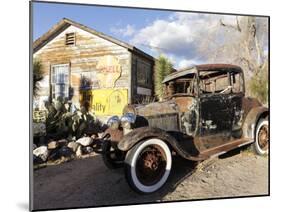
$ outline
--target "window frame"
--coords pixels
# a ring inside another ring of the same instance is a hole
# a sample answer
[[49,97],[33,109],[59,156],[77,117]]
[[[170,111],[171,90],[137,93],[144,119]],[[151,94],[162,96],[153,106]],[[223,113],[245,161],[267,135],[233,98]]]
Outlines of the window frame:
[[[197,71],[198,85],[199,95],[200,97],[204,97],[214,95],[218,95],[243,94],[245,93],[245,86],[244,75],[243,71],[233,70],[233,69],[231,70],[203,70]],[[233,92],[233,90],[231,87],[230,92],[226,93],[219,93],[221,92],[215,93],[217,92],[203,93],[201,91],[200,84],[202,80],[200,77],[200,73],[203,72],[215,72],[217,71],[221,71],[227,74],[228,82],[228,86],[232,86],[233,85],[231,79],[232,81],[231,76],[233,72],[236,75],[240,75],[241,77],[241,81],[242,85],[240,85],[241,87],[241,91],[237,92]]]
[[[65,86],[64,90],[65,90],[64,92],[65,95],[62,97],[66,97],[69,98],[70,96],[70,90],[71,84],[70,86],[71,81],[70,64],[71,63],[64,63],[62,64],[54,64],[50,66],[50,95],[51,99],[55,99],[59,96],[56,96],[57,92],[56,91],[56,86],[61,85]],[[56,83],[58,82],[53,81],[54,71],[56,67],[63,67],[61,66],[66,66],[67,68],[67,79],[66,81],[61,83],[61,82]],[[67,92],[65,92],[66,91],[67,89]]]

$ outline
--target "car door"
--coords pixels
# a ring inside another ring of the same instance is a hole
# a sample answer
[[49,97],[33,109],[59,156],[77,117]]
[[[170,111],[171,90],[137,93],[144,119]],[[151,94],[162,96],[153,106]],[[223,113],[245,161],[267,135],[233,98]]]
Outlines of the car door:
[[230,139],[232,126],[232,108],[228,106],[230,106],[230,99],[228,94],[216,95],[207,95],[200,98],[200,119],[199,123],[200,129],[200,136],[204,142],[204,146],[208,148],[217,146],[222,144],[226,141]]
[[234,138],[241,138],[242,134],[242,121],[243,115],[242,104],[242,100],[244,96],[245,89],[244,87],[243,72],[237,71],[239,72],[232,72],[230,75],[230,79],[232,88],[231,92],[230,101],[230,106],[232,109],[232,131],[231,136]]
[[211,85],[211,83],[218,83],[219,80],[224,80],[223,82],[219,82],[220,86],[215,86],[214,85],[215,89],[204,90],[200,95],[199,100],[199,134],[201,142],[205,148],[210,148],[218,146],[224,144],[229,141],[231,137],[232,123],[232,119],[233,109],[231,101],[231,89],[229,89],[229,76],[226,72],[226,74],[221,76],[214,79],[208,79],[208,84]]

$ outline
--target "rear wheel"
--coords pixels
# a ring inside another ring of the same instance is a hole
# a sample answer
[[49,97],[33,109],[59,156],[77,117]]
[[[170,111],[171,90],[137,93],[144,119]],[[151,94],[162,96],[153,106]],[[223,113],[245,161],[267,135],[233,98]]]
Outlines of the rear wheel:
[[266,155],[268,154],[269,142],[269,129],[268,120],[266,119],[261,119],[258,123],[256,127],[255,134],[255,141],[253,145],[255,152],[260,155]]
[[172,163],[172,159],[170,150],[166,143],[158,138],[153,138],[148,140],[141,142],[135,146],[127,153],[125,161],[125,173],[127,181],[131,188],[137,192],[142,193],[151,193],[156,191],[162,187],[168,179],[170,172]]

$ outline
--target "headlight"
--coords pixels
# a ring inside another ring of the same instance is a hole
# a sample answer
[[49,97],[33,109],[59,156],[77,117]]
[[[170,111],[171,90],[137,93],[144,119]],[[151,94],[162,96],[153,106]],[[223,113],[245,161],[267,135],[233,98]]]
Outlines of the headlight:
[[107,125],[112,128],[114,129],[118,129],[120,124],[120,120],[118,116],[113,116],[109,118],[107,122]]
[[121,117],[120,122],[121,120],[121,125],[123,128],[130,129],[132,128],[132,124],[135,123],[136,119],[136,115],[132,113],[127,113]]

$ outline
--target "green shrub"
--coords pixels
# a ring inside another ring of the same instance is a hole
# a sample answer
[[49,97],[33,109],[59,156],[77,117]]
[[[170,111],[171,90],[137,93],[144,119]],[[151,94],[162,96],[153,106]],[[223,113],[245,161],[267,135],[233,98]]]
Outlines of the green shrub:
[[250,93],[262,103],[264,104],[268,104],[268,71],[267,67],[265,68],[260,70],[254,75],[250,81]]
[[172,64],[169,59],[162,55],[160,55],[156,62],[155,67],[155,83],[154,88],[155,86],[155,91],[156,97],[161,101],[164,95],[164,90],[162,82],[166,76],[172,72]]
[[38,92],[40,88],[38,84],[38,82],[42,80],[43,79],[43,75],[42,64],[39,60],[34,60],[33,63],[33,95],[36,96],[37,96]]

